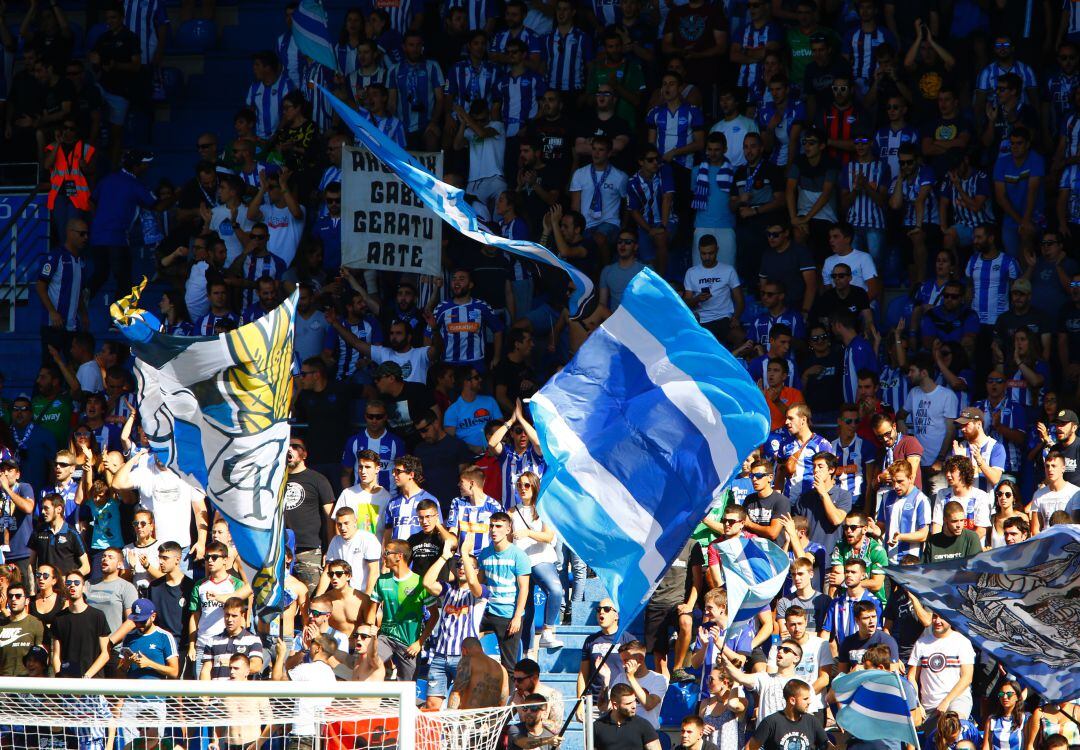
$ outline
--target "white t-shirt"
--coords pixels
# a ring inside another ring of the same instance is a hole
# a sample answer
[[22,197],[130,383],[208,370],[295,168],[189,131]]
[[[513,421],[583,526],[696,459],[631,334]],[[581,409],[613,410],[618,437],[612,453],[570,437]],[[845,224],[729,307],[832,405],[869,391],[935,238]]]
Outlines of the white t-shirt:
[[1048,486],[1043,486],[1034,493],[1031,505],[1029,510],[1037,513],[1040,524],[1040,530],[1049,527],[1049,518],[1055,511],[1068,509],[1072,500],[1080,493],[1080,487],[1067,482],[1059,491],[1052,491]]
[[301,361],[308,358],[321,355],[326,331],[329,326],[322,311],[317,309],[306,319],[297,312],[294,322],[294,348]]
[[188,309],[190,319],[193,321],[205,315],[210,309],[207,291],[207,283],[206,274],[209,269],[208,261],[198,261],[192,266],[185,284],[185,302]]
[[[293,723],[290,734],[294,736],[313,737],[318,733],[316,719],[323,709],[327,708],[334,700],[329,697],[315,697],[313,698],[297,698],[297,721]],[[291,681],[298,682],[306,681],[330,684],[337,680],[331,666],[323,661],[302,663],[289,670],[288,675]]]
[[490,121],[487,127],[497,132],[492,136],[482,137],[467,127],[464,136],[469,145],[469,169],[468,178],[470,182],[492,177],[503,177],[505,152],[505,127],[501,121]]
[[356,590],[365,591],[368,576],[366,563],[380,560],[382,551],[381,544],[372,533],[358,528],[351,540],[345,540],[341,535],[335,535],[327,547],[326,561],[341,560],[348,562],[352,569],[351,586]]
[[[832,654],[829,642],[815,635],[810,635],[805,643],[801,644],[802,652],[802,657],[795,669],[795,676],[812,686],[817,679],[821,668],[833,665],[837,662]],[[824,704],[820,693],[812,691],[809,712],[813,713],[823,708]],[[773,670],[776,666],[776,655],[777,649],[773,648],[768,659],[768,668]]]
[[[580,212],[585,218],[587,229],[606,223],[618,226],[620,222],[620,210],[627,193],[628,175],[612,165],[605,179],[603,169],[595,171],[593,165],[589,164],[576,170],[573,175],[570,186],[570,192],[580,192]],[[599,213],[592,209],[592,202],[595,189],[594,174],[596,183],[599,183],[601,202]]]
[[296,220],[287,207],[278,208],[272,204],[267,204],[260,207],[262,218],[269,230],[269,238],[267,248],[271,253],[283,261],[286,268],[292,264],[294,258],[303,233],[306,213],[306,209],[301,207],[302,217]]
[[822,273],[823,282],[827,286],[832,286],[831,274],[837,264],[846,264],[851,270],[851,284],[869,292],[868,281],[877,277],[876,267],[872,258],[867,252],[853,249],[849,254],[843,256],[835,254],[828,257],[823,264]]
[[[960,678],[960,665],[974,665],[975,653],[970,641],[960,633],[951,630],[945,637],[936,638],[929,626],[915,643],[908,661],[909,666],[919,665],[919,698],[922,705],[927,711],[936,708],[957,683]],[[972,705],[970,688],[950,703],[949,709],[956,711],[962,719],[969,716]]]
[[398,352],[388,347],[374,344],[371,348],[371,359],[378,365],[388,360],[397,363],[401,368],[404,381],[426,385],[428,370],[430,363],[428,346],[415,347],[406,352]]
[[958,413],[958,400],[956,394],[951,389],[938,385],[928,393],[923,391],[921,387],[912,388],[905,397],[904,410],[907,414],[906,421],[911,428],[912,435],[918,440],[924,451],[923,465],[928,465],[933,463],[941,453],[946,435],[946,422],[955,419]]
[[701,302],[694,310],[701,323],[707,323],[734,315],[734,307],[731,291],[741,285],[735,269],[727,264],[718,262],[711,268],[707,268],[703,265],[695,265],[687,270],[684,279],[684,289],[697,295],[707,288],[711,293],[711,297]]
[[[530,561],[534,566],[541,563],[554,563],[558,560],[553,543],[549,542],[541,542],[529,537],[514,539],[514,543],[529,555]],[[543,521],[536,513],[534,505],[532,510],[523,505],[517,505],[510,513],[513,531],[519,531],[528,530],[537,532],[543,529]]]
[[753,689],[758,697],[757,722],[755,726],[760,725],[761,721],[768,716],[784,709],[786,701],[783,696],[783,689],[790,680],[802,678],[795,675],[784,677],[777,674],[756,673],[752,675],[755,679],[756,683]]
[[76,374],[76,378],[84,394],[104,392],[104,386],[101,375],[101,369],[95,360],[92,359],[79,366]]
[[979,527],[984,528],[992,525],[991,517],[993,505],[993,501],[989,493],[977,488],[972,488],[967,496],[963,497],[955,496],[951,488],[947,487],[935,492],[935,498],[931,521],[935,524],[943,524],[943,511],[945,504],[953,500],[964,506],[968,519],[967,528]]
[[760,133],[757,123],[752,119],[744,115],[740,115],[730,121],[722,119],[712,126],[710,133],[723,133],[726,138],[727,149],[726,154],[727,159],[736,167],[747,164],[743,149],[743,143],[747,133]]
[[[229,208],[224,205],[219,205],[212,208],[209,228],[220,236],[226,246],[227,252],[225,264],[227,268],[242,253],[243,247],[241,242],[236,233]],[[236,222],[244,232],[249,232],[255,223],[248,218],[246,207],[241,205],[237,212]]]
[[[669,680],[659,673],[649,670],[647,674],[637,680],[642,689],[649,694],[659,696],[662,700],[651,710],[646,710],[644,706],[639,703],[637,709],[637,715],[647,720],[654,729],[659,729],[660,714],[669,683]],[[629,684],[624,675],[611,684]]]
[[190,528],[192,513],[192,503],[202,499],[203,495],[168,468],[159,468],[155,460],[149,459],[132,469],[130,475],[134,488],[138,491],[140,504],[154,514],[155,525],[160,541],[174,541],[182,547],[190,547],[192,542]]
[[140,559],[144,554],[151,565],[157,564],[158,558],[158,551],[162,541],[156,539],[150,544],[139,548],[134,544],[127,544],[122,549],[125,560],[125,567],[132,571],[132,580],[138,591],[140,597],[147,597],[150,583],[153,580],[144,566],[140,563]]
[[391,494],[387,489],[380,487],[373,493],[362,489],[361,485],[357,483],[341,492],[331,512],[332,519],[337,511],[345,506],[352,509],[356,515],[358,529],[366,530],[380,538],[380,532],[384,511],[391,498]]

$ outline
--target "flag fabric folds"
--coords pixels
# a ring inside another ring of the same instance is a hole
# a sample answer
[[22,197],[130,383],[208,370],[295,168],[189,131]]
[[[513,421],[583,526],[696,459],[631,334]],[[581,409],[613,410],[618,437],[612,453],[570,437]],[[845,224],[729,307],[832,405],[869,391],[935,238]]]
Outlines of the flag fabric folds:
[[738,632],[751,623],[761,609],[770,606],[773,599],[783,586],[790,570],[790,561],[786,552],[768,539],[739,537],[723,541],[715,545],[721,561],[727,595],[728,622],[727,633]]
[[622,627],[630,624],[719,492],[724,489],[745,456],[765,439],[769,429],[769,413],[763,397],[741,366],[696,320],[682,301],[664,280],[646,267],[632,279],[616,312],[586,340],[571,362],[531,399],[530,407],[548,467],[543,476],[538,511],[568,545],[595,570],[619,608]]
[[[362,144],[389,167],[413,192],[417,198],[441,219],[466,236],[485,245],[489,245],[529,260],[561,269],[568,274],[573,285],[569,301],[569,310],[573,317],[580,317],[593,296],[594,288],[589,276],[538,243],[521,240],[511,240],[489,232],[482,228],[473,209],[465,199],[465,192],[436,178],[366,118],[320,86],[331,105],[357,138],[358,143]],[[342,223],[342,231],[348,231],[347,221]]]
[[996,548],[966,559],[933,564],[887,568],[885,572],[972,641],[974,646],[1001,662],[1005,670],[1052,703],[1080,698],[1080,526],[1066,524],[1050,527],[1030,540],[1014,545]]
[[259,320],[213,337],[171,336],[158,332],[159,323],[153,315],[137,307],[145,280],[130,295],[111,307],[112,318],[129,342],[136,357],[135,370],[139,416],[154,457],[186,481],[202,490],[228,521],[232,538],[255,594],[257,611],[266,616],[280,609],[283,599],[284,563],[284,522],[283,509],[292,389],[293,327],[297,293]]
[[837,676],[833,684],[833,689],[839,708],[835,718],[839,726],[852,735],[863,740],[896,740],[919,748],[920,744],[912,717],[912,712],[919,704],[914,686],[898,673],[878,669],[857,671]]
[[338,65],[333,42],[328,25],[328,17],[321,0],[302,0],[293,14],[293,36],[299,50],[308,57],[331,70],[337,70]]

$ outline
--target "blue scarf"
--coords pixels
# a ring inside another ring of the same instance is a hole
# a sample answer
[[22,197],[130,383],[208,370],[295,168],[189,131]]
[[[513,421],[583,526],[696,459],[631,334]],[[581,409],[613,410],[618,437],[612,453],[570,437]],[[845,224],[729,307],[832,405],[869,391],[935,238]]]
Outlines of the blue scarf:
[[590,164],[590,176],[592,180],[594,189],[590,203],[590,213],[599,218],[603,213],[602,186],[611,173],[612,167],[610,162],[598,179],[596,175],[596,171],[594,166]]
[[[709,169],[710,165],[707,161],[703,161],[698,166],[695,173],[693,189],[694,193],[691,205],[694,210],[704,210],[707,208],[709,192],[710,188],[709,183]],[[717,176],[719,179],[719,171]]]

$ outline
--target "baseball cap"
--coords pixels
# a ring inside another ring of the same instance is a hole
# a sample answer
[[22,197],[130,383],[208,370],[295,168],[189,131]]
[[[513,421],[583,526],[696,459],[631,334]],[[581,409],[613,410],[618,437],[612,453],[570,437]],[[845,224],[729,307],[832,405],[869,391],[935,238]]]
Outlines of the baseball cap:
[[1072,410],[1060,410],[1054,418],[1054,423],[1072,423],[1076,424],[1080,422],[1077,417],[1077,414]]
[[1031,284],[1029,280],[1023,278],[1019,278],[1012,282],[1011,291],[1017,291],[1029,294],[1031,294],[1032,290]]
[[139,623],[146,622],[150,617],[156,613],[156,608],[151,600],[143,598],[139,598],[133,604],[128,619],[134,622]]
[[376,368],[373,374],[373,379],[378,379],[385,376],[390,376],[403,380],[403,373],[400,365],[395,362],[389,361],[385,361]]
[[980,409],[974,407],[970,407],[961,411],[960,415],[955,420],[956,423],[962,425],[978,421],[978,422],[982,422],[985,416],[984,412]]

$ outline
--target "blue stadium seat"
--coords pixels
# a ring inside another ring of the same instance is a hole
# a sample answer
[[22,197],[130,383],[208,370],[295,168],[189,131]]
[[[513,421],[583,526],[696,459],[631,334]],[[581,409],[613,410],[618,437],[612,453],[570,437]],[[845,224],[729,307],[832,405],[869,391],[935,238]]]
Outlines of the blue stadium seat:
[[216,26],[212,20],[194,19],[183,23],[177,31],[175,38],[176,48],[181,51],[192,52],[204,52],[215,46],[217,34]]
[[163,67],[161,71],[167,99],[171,100],[181,92],[184,84],[184,78],[183,73],[180,69],[173,67]]
[[99,23],[90,27],[85,34],[85,50],[92,50],[98,40],[106,30],[106,25],[103,23]]

